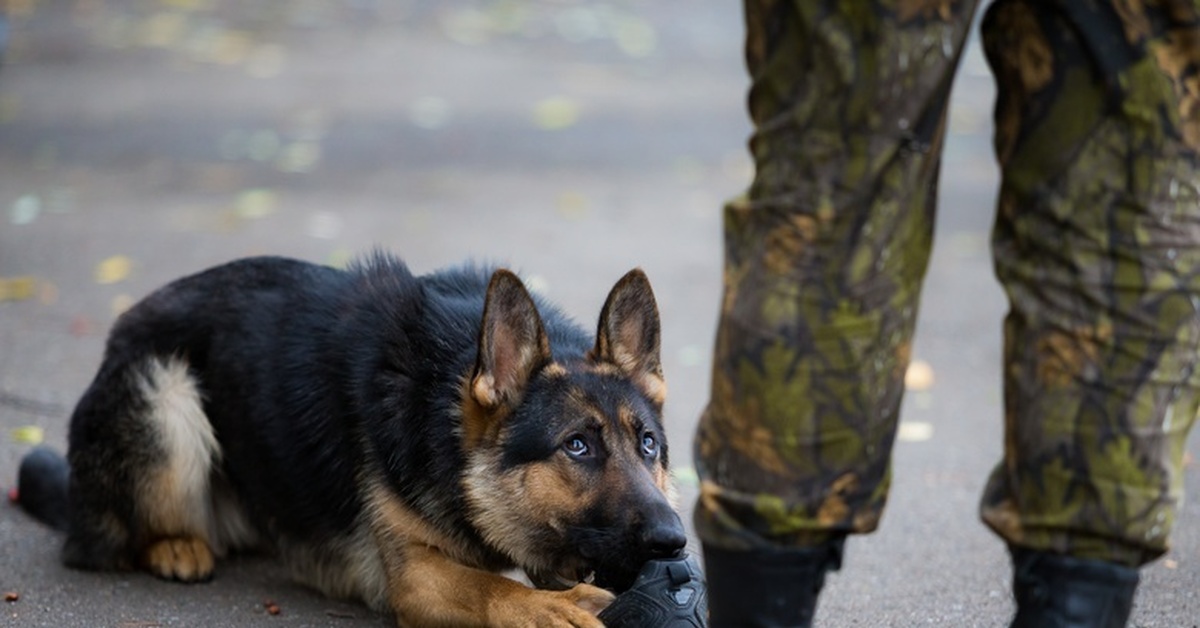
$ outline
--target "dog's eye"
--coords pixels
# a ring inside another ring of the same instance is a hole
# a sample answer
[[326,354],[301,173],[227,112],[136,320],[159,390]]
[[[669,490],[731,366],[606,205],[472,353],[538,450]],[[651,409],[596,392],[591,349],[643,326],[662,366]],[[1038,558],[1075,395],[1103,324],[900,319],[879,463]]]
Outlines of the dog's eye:
[[643,453],[647,456],[652,457],[657,455],[659,446],[657,441],[653,434],[648,432],[643,435],[642,445]]
[[578,434],[567,439],[563,446],[566,452],[571,455],[577,457],[587,456],[590,452],[590,448],[584,438]]

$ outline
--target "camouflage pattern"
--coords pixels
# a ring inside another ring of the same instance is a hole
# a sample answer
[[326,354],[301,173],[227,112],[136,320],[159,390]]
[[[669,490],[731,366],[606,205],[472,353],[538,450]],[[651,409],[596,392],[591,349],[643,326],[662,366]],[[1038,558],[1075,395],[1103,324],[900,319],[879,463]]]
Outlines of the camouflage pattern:
[[1200,206],[1196,185],[1200,182],[1200,2],[1115,2],[1111,4],[1062,0],[1057,8],[1046,2],[1001,2],[988,11],[983,28],[985,50],[998,83],[995,145],[1003,175],[993,243],[995,269],[1011,301],[1005,324],[1006,454],[986,488],[981,510],[985,522],[1012,544],[1138,566],[1164,553],[1182,492],[1182,460],[1186,438],[1200,404]]
[[[983,35],[999,88],[995,144],[1004,175],[994,245],[996,270],[1012,301],[1006,327],[1007,453],[985,492],[984,520],[1010,543],[1139,565],[1162,552],[1178,501],[1182,448],[1198,402],[1193,365],[1200,348],[1196,147],[1200,137],[1200,34],[1192,5],[1164,7],[1157,3],[1000,2],[990,8]],[[703,542],[728,549],[810,545],[841,534],[871,532],[883,513],[890,477],[890,458],[920,290],[931,244],[939,162],[949,87],[976,5],[968,0],[866,2],[745,0],[755,179],[748,193],[725,207],[725,289],[716,343],[711,398],[694,442],[702,492],[695,517]]]
[[950,82],[975,9],[971,2],[746,1],[747,63],[752,79],[748,108],[756,128],[750,143],[757,173],[747,196],[725,207],[725,291],[715,350],[711,400],[697,433],[695,458],[702,481],[696,524],[702,540],[729,548],[816,543],[836,533],[871,531],[877,526],[888,491],[891,453],[920,290],[931,244],[939,162]]

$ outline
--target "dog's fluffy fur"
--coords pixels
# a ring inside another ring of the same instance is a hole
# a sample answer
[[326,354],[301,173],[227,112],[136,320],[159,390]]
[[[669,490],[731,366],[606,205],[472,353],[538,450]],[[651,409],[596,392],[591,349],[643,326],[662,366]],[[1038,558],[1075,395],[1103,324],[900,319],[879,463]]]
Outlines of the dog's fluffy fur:
[[[144,568],[164,578],[193,582],[211,577],[215,557],[243,547],[274,549],[298,579],[331,595],[357,597],[414,625],[599,625],[593,615],[613,598],[608,589],[626,588],[645,560],[676,553],[686,542],[681,523],[669,503],[668,455],[661,418],[665,389],[659,359],[660,330],[656,305],[645,274],[632,270],[613,287],[592,338],[551,305],[532,296],[510,271],[464,267],[416,277],[397,259],[380,253],[344,271],[271,256],[237,261],[170,283],[127,311],[113,328],[99,372],[74,411],[70,430],[67,522],[66,564],[86,569]],[[533,590],[495,572],[520,567],[537,583],[561,583],[566,590]],[[579,583],[593,573],[596,585]]]

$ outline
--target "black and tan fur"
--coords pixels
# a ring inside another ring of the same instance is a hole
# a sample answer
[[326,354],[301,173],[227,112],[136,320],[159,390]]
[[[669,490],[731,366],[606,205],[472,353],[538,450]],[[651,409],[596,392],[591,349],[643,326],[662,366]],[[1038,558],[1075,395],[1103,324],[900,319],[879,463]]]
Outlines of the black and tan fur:
[[[599,626],[595,616],[649,559],[677,553],[686,541],[679,519],[670,506],[667,449],[661,419],[665,390],[659,357],[660,332],[656,304],[644,273],[632,270],[612,288],[593,338],[530,292],[509,271],[465,267],[417,277],[396,259],[381,254],[344,271],[277,257],[240,260],[175,282],[150,295],[120,318],[112,331],[100,371],[74,411],[70,432],[66,564],[87,569],[144,568],[161,577],[188,582],[211,578],[216,558],[232,550],[263,547],[276,551],[297,579],[333,596],[357,598],[394,614],[402,625]],[[534,589],[496,573],[513,567],[525,570],[533,581],[563,589]]]

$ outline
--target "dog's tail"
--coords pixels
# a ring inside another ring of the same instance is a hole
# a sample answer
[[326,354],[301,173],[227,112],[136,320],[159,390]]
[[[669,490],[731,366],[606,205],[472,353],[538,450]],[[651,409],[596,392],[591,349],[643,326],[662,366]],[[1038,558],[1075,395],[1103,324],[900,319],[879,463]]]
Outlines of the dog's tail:
[[39,446],[31,451],[23,458],[19,468],[18,483],[14,499],[28,513],[39,520],[57,529],[65,531],[68,526],[68,497],[69,465],[65,457],[56,451],[46,446]]

